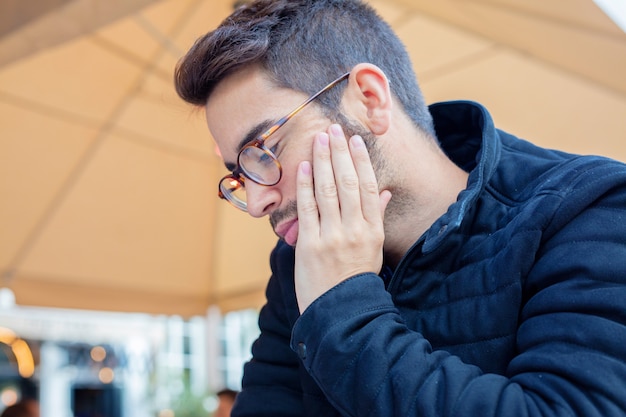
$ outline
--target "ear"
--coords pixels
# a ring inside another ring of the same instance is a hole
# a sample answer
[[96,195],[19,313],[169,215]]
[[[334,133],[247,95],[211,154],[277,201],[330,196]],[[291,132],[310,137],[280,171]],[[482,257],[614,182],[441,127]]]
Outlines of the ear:
[[343,105],[346,111],[358,120],[372,132],[376,135],[382,135],[388,130],[391,120],[392,99],[388,81],[383,71],[375,65],[367,63],[359,63],[350,72],[348,87],[345,91]]

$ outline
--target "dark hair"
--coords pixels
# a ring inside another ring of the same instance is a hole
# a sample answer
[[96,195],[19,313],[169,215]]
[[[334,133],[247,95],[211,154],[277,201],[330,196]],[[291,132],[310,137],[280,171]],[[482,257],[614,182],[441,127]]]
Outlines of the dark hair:
[[[361,62],[372,63],[382,69],[389,79],[392,91],[416,126],[434,136],[432,119],[426,106],[408,55],[403,44],[387,23],[369,6],[357,0],[259,0],[240,7],[216,29],[199,38],[177,65],[175,73],[176,91],[183,100],[203,107],[217,84],[229,75],[252,65],[260,65],[278,86],[310,94]],[[320,102],[328,110],[337,111],[343,89],[338,88],[322,96]]]
[[7,407],[0,415],[0,417],[35,417],[32,410],[32,406],[30,406],[28,401],[22,401],[24,402],[19,402]]
[[216,393],[217,398],[218,397],[226,397],[234,401],[238,393],[238,391],[227,388],[225,388],[220,390]]

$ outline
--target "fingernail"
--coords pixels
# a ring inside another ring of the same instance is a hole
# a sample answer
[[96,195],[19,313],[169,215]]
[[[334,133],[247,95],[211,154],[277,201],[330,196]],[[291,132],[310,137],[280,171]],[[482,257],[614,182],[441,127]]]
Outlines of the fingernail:
[[352,137],[351,140],[353,147],[357,148],[364,147],[365,145],[363,140],[361,136],[357,135],[356,135]]
[[332,124],[330,127],[330,132],[335,136],[341,136],[343,133],[341,127],[337,124]]
[[329,136],[325,133],[319,133],[318,135],[318,139],[319,143],[323,146],[328,146],[329,142]]
[[311,166],[309,162],[307,161],[303,161],[300,165],[300,169],[302,173],[306,175],[310,175],[311,173]]

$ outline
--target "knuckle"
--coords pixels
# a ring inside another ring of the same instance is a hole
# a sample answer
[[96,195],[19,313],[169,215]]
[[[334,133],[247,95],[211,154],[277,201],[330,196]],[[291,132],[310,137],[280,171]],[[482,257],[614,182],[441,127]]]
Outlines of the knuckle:
[[370,156],[366,149],[360,149],[354,152],[353,153],[353,158],[357,160],[358,162],[363,163],[369,163],[370,161]]
[[298,207],[301,212],[305,214],[308,214],[317,213],[318,209],[316,203],[313,201],[308,201],[304,202],[299,202]]
[[328,184],[321,184],[319,187],[319,192],[321,196],[329,198],[336,197],[337,195],[337,188],[335,184],[330,183]]
[[314,186],[312,182],[310,181],[302,180],[304,181],[299,181],[298,186],[300,189],[309,191],[314,189]]
[[343,187],[349,190],[357,190],[359,187],[359,181],[357,177],[353,175],[346,175],[341,177],[340,182],[342,186]]
[[331,233],[328,237],[328,242],[330,245],[330,247],[336,247],[340,245],[342,245],[343,246],[345,241],[345,237],[338,233]]
[[378,189],[378,185],[376,182],[372,181],[368,181],[361,184],[361,185],[363,192],[370,194],[378,194],[379,190]]
[[334,149],[338,151],[347,151],[349,150],[348,145],[348,143],[346,139],[338,139],[334,141],[333,140]]
[[316,155],[318,159],[324,162],[328,162],[331,161],[331,157],[330,152],[326,152],[320,152]]

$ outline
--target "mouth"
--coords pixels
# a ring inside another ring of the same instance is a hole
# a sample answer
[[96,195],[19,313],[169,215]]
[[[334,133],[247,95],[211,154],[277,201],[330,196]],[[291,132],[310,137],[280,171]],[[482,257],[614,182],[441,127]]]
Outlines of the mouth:
[[275,229],[275,233],[289,245],[294,247],[297,241],[298,233],[298,219],[294,217],[294,219],[284,222],[278,225]]

